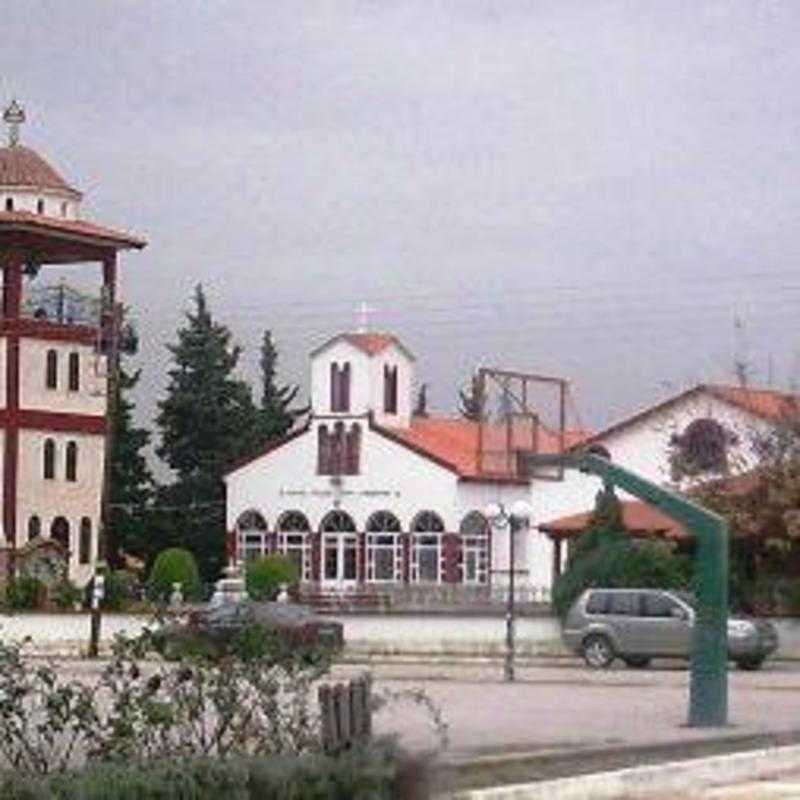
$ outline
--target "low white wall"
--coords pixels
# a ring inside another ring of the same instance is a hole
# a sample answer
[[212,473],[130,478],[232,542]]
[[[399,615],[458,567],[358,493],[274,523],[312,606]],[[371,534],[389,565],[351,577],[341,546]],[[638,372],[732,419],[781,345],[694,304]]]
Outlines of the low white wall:
[[[342,615],[334,618],[342,622],[348,649],[355,654],[431,654],[490,655],[503,653],[505,646],[505,620],[501,617],[444,615],[438,616],[412,615]],[[49,650],[80,650],[89,637],[90,622],[89,614],[32,614],[0,615],[0,638],[4,640],[31,637],[34,649]],[[521,617],[516,622],[517,651],[521,655],[557,655],[566,653],[561,643],[559,622],[555,617]],[[135,636],[151,621],[147,617],[113,614],[102,616],[102,639],[107,642],[119,631]],[[800,658],[800,619],[774,619],[780,638],[779,657]]]

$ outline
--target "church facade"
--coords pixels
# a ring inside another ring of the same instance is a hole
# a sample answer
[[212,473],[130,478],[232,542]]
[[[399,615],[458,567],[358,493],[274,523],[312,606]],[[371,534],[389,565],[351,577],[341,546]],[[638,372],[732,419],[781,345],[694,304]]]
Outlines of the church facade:
[[[488,504],[499,502],[509,508],[516,500],[530,500],[529,480],[485,475],[476,467],[477,425],[467,419],[412,415],[411,402],[415,357],[391,334],[340,333],[311,353],[311,412],[308,424],[235,468],[227,476],[227,523],[240,559],[247,560],[272,552],[283,552],[295,560],[303,585],[331,593],[369,589],[389,591],[398,587],[413,587],[433,592],[444,589],[488,596],[499,572],[508,569],[508,528],[494,527],[485,514]],[[517,563],[522,570],[529,560],[528,539],[525,531],[517,534]]]

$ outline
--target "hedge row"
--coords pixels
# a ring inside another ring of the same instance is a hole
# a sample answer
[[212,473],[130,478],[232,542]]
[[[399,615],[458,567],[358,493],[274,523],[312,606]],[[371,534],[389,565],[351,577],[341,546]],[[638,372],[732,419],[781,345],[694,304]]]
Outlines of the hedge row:
[[150,762],[139,764],[96,764],[77,771],[40,777],[23,777],[16,773],[0,773],[0,799],[5,800],[219,800],[380,800],[405,796],[419,798],[427,796],[421,784],[422,773],[415,768],[417,785],[410,791],[399,783],[406,783],[389,747],[374,746],[366,750],[354,751],[335,758],[320,754],[293,757],[276,757],[220,760],[208,758],[181,762]]

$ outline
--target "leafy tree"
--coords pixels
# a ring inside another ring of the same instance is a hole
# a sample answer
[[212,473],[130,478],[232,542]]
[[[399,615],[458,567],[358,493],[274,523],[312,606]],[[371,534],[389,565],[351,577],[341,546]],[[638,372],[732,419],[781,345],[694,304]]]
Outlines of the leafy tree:
[[486,395],[485,388],[481,379],[479,373],[474,373],[471,378],[469,386],[459,390],[459,410],[463,417],[472,421],[479,422],[484,416],[486,404]]
[[134,426],[133,415],[134,406],[128,395],[139,382],[141,371],[128,372],[120,366],[114,410],[114,433],[111,452],[110,515],[110,530],[106,531],[107,558],[113,567],[121,567],[121,551],[147,559],[152,548],[147,507],[153,495],[153,479],[143,452],[149,443],[151,436],[149,430]]
[[588,529],[578,540],[572,551],[565,571],[557,580],[553,590],[553,604],[558,614],[563,618],[582,591],[590,587],[621,588],[653,587],[658,588],[685,588],[689,586],[691,565],[687,557],[673,554],[666,544],[649,541],[635,541],[623,527],[621,507],[613,491],[608,487],[598,492],[595,508]]
[[165,534],[164,543],[170,542],[187,548],[196,555],[204,581],[213,581],[218,574],[223,560],[225,532],[223,476],[236,459],[254,450],[258,440],[258,414],[248,385],[233,375],[242,350],[232,343],[230,330],[212,319],[202,287],[197,285],[194,298],[194,309],[186,314],[186,323],[178,332],[178,344],[168,345],[174,364],[170,371],[166,397],[158,405],[157,423],[162,441],[156,452],[175,473],[175,482],[159,490],[158,501],[162,513],[152,523]]
[[276,385],[278,355],[270,330],[265,330],[262,338],[260,358],[261,378],[261,405],[259,417],[259,433],[264,440],[269,441],[280,438],[290,430],[297,418],[308,412],[308,407],[300,408],[291,408],[300,388],[296,385]]

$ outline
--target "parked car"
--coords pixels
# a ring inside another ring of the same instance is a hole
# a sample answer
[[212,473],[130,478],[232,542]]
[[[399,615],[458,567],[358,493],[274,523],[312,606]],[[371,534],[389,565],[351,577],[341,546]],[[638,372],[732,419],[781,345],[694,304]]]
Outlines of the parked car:
[[[607,668],[618,656],[630,667],[646,667],[653,657],[690,658],[692,631],[695,617],[694,597],[689,593],[655,589],[597,589],[585,590],[572,606],[564,621],[562,635],[566,645],[574,652],[582,656],[591,668]],[[728,619],[728,649],[730,658],[742,669],[758,669],[766,658],[778,648],[778,637],[774,626],[768,621],[736,617]]]
[[307,656],[323,649],[331,653],[340,651],[344,645],[343,626],[339,622],[316,615],[306,607],[280,602],[255,602],[243,599],[221,601],[218,597],[204,607],[189,612],[187,621],[166,626],[159,636],[166,657],[176,657],[186,652],[203,652],[211,654],[221,654],[234,642],[239,634],[249,627],[260,628],[268,633],[276,634],[278,642],[286,647],[286,652]]

